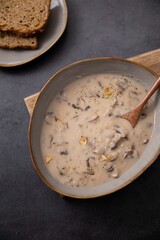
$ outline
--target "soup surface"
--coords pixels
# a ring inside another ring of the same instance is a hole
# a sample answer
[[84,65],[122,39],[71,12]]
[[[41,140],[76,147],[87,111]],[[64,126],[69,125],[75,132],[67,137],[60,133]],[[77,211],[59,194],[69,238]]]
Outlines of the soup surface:
[[129,168],[137,162],[148,142],[151,135],[153,124],[153,102],[148,102],[143,111],[136,127],[133,129],[130,123],[126,120],[120,117],[135,107],[145,95],[147,91],[133,76],[126,75],[106,74],[99,74],[84,77],[76,80],[67,86],[54,97],[47,110],[45,115],[41,133],[41,137],[40,141],[42,154],[44,161],[48,170],[53,177],[62,183],[72,187],[93,186],[103,183],[112,179],[118,178]]

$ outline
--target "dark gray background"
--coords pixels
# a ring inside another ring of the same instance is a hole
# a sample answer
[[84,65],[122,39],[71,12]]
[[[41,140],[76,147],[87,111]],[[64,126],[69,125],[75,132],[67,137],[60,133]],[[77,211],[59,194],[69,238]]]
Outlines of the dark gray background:
[[12,68],[0,68],[0,240],[10,239],[17,240],[22,239],[31,240],[51,239],[58,240],[68,240],[73,239],[77,240],[104,239],[139,239],[160,239],[160,163],[158,160],[141,176],[134,182],[125,188],[115,193],[108,196],[96,199],[86,200],[79,200],[67,198],[62,198],[57,194],[49,189],[40,179],[37,175],[32,165],[29,153],[27,138],[27,132],[29,120],[29,115],[26,109],[23,99],[27,96],[39,91],[43,84],[58,70],[62,67],[76,60],[93,57],[104,56],[110,56],[126,58],[132,56],[155,49],[160,47],[160,0],[67,0],[69,15],[67,27],[63,35],[57,43],[45,54],[33,61],[24,65]]

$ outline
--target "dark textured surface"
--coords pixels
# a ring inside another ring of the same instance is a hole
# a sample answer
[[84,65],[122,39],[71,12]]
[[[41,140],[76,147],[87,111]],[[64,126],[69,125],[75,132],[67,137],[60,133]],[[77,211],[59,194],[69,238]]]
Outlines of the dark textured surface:
[[148,51],[155,49],[160,47],[160,0],[101,0],[67,0],[69,15],[67,28],[64,34],[55,46],[42,56],[35,60],[25,65],[12,68],[0,68],[0,240],[17,240],[22,239],[45,240],[43,239],[65,240],[76,239],[74,240],[106,239],[110,240],[115,239],[133,239],[137,240],[160,239],[160,161],[157,160],[146,172],[134,182],[125,188],[113,194],[102,198],[87,200],[64,199],[46,187],[37,175],[32,165],[29,154],[27,139],[27,131],[29,119],[29,115],[24,104],[23,98],[38,91],[53,73],[62,67],[76,60],[92,57],[103,56],[130,57]]

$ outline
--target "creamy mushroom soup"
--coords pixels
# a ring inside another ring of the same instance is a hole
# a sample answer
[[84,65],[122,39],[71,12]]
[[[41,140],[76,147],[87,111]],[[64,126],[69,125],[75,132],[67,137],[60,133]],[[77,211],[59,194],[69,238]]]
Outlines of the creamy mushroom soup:
[[43,159],[50,174],[60,182],[69,186],[79,187],[84,186],[94,186],[119,177],[129,168],[137,162],[149,141],[151,135],[153,124],[153,101],[149,101],[142,112],[139,120],[137,126],[133,129],[130,123],[126,120],[121,118],[122,114],[126,113],[135,107],[145,95],[147,91],[133,76],[126,75],[104,74],[98,74],[84,77],[75,81],[66,87],[54,97],[47,110],[45,115],[41,133],[41,138],[40,142]]

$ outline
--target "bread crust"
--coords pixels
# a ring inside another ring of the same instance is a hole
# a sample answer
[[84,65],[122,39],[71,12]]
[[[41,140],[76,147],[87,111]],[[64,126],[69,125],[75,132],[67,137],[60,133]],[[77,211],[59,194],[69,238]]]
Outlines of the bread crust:
[[38,47],[38,41],[36,36],[28,37],[17,36],[11,33],[4,32],[0,32],[0,48],[13,49],[37,49]]

